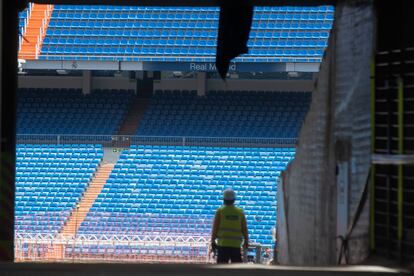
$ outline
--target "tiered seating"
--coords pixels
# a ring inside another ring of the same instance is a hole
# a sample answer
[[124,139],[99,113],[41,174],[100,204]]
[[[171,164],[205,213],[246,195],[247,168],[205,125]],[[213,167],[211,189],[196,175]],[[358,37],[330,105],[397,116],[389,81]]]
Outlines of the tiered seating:
[[[137,61],[145,60],[156,61],[213,61],[215,56],[219,11],[217,7],[152,7],[55,5],[49,26],[43,44],[40,59],[128,60]],[[294,62],[320,62],[333,21],[333,6],[321,6],[319,7],[256,7],[249,43],[251,49],[248,55],[236,59],[237,61]]]
[[16,169],[16,203],[15,212],[16,220],[15,227],[17,233],[34,234],[54,234],[58,233],[87,186],[97,167],[103,156],[103,150],[101,145],[32,145],[18,144],[16,151],[17,156]]
[[82,95],[81,90],[73,89],[21,89],[19,95],[19,99],[17,112],[18,116],[17,129],[18,134],[104,134],[108,135],[116,133],[130,104],[133,93],[131,91],[115,90],[95,90],[89,95]]
[[305,92],[260,92],[248,91],[244,92],[236,91],[211,91],[202,97],[197,96],[195,91],[157,91],[152,99],[151,105],[147,110],[137,131],[138,135],[171,136],[194,136],[217,137],[261,137],[296,138],[310,102],[311,93]]
[[111,175],[80,228],[78,234],[85,234],[169,236],[209,237],[211,228],[211,222],[215,211],[222,203],[221,198],[223,189],[230,187],[236,190],[238,197],[238,205],[245,209],[252,241],[271,246],[271,228],[275,226],[276,214],[276,182],[280,172],[294,156],[294,149],[286,148],[229,148],[166,146],[133,146],[123,152]]

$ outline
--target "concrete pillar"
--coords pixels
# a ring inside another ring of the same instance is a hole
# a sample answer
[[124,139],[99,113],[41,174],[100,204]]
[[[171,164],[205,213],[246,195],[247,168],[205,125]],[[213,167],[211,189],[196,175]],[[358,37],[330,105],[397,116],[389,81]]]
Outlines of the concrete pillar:
[[84,95],[90,94],[92,89],[92,74],[90,70],[85,70],[83,71],[82,80],[82,91]]
[[1,180],[0,183],[0,263],[5,262],[13,263],[14,259],[14,233],[15,179],[16,155],[16,122],[17,90],[18,30],[18,5],[22,5],[21,1],[0,1],[0,106],[0,166],[1,170],[0,175]]
[[204,96],[206,93],[206,72],[198,72],[197,75],[197,95],[200,96]]

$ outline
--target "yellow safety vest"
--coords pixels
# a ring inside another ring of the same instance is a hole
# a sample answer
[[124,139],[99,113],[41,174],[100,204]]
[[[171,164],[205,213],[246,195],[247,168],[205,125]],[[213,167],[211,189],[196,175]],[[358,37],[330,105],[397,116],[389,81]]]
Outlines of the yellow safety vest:
[[218,242],[218,246],[227,247],[231,247],[240,248],[242,243],[243,238],[242,231],[242,223],[243,209],[233,206],[228,206],[224,205],[218,209],[220,216],[220,223],[217,236]]

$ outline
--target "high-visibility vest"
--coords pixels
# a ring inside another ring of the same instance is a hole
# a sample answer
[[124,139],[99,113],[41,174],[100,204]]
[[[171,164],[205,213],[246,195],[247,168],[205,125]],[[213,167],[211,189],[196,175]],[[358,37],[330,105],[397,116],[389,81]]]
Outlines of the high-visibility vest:
[[217,236],[218,242],[218,246],[227,247],[231,247],[240,248],[243,239],[242,228],[242,223],[243,209],[233,206],[228,206],[224,205],[218,209],[220,216],[220,223]]

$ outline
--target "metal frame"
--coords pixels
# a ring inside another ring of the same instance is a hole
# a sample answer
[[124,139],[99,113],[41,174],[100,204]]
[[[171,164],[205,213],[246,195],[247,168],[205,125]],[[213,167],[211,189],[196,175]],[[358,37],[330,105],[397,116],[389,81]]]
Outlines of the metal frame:
[[412,134],[409,130],[405,133],[405,120],[409,121],[410,105],[405,106],[404,102],[411,99],[407,89],[411,85],[408,77],[412,70],[404,61],[413,58],[413,48],[405,48],[388,51],[378,52],[376,58],[376,81],[374,89],[372,111],[373,117],[372,121],[373,127],[373,145],[372,163],[375,169],[373,172],[371,218],[371,249],[375,250],[378,254],[403,261],[412,260],[414,256],[410,251],[412,244],[412,238],[406,225],[411,223],[410,208],[408,201],[412,193],[410,176],[406,177],[407,167],[414,164],[414,155],[410,150],[406,151],[405,147],[410,148],[408,142]]
[[192,237],[194,236],[181,236],[159,235],[155,236],[145,235],[124,235],[120,236],[116,235],[95,234],[91,235],[84,234],[76,235],[76,238],[72,237],[66,237],[61,234],[56,235],[50,234],[38,234],[16,233],[15,238],[16,240],[27,241],[36,241],[40,243],[55,242],[60,242],[73,244],[94,244],[99,241],[104,244],[122,244],[154,246],[173,244],[179,246],[193,246],[198,247],[208,245],[210,242],[210,238],[206,236]]
[[[16,233],[14,244],[16,244],[15,251],[16,261],[20,262],[29,261],[77,261],[84,262],[85,260],[100,261],[119,261],[126,262],[131,261],[147,263],[156,262],[163,262],[172,263],[176,262],[199,263],[210,263],[214,261],[208,253],[210,241],[208,237],[174,236],[156,236],[142,235],[128,236],[106,235],[78,235],[75,237],[66,237],[61,234],[56,236],[49,234],[30,234]],[[196,251],[201,250],[207,253],[205,257],[193,256],[178,256],[164,252],[165,254],[142,254],[132,253],[127,254],[121,249],[122,252],[117,252],[117,246],[128,246],[132,252],[133,248],[142,250],[151,249],[158,246],[173,247],[190,247]],[[76,252],[75,248],[81,248],[84,246],[91,246],[102,247],[106,251],[111,248],[110,252],[93,254],[86,252]]]

